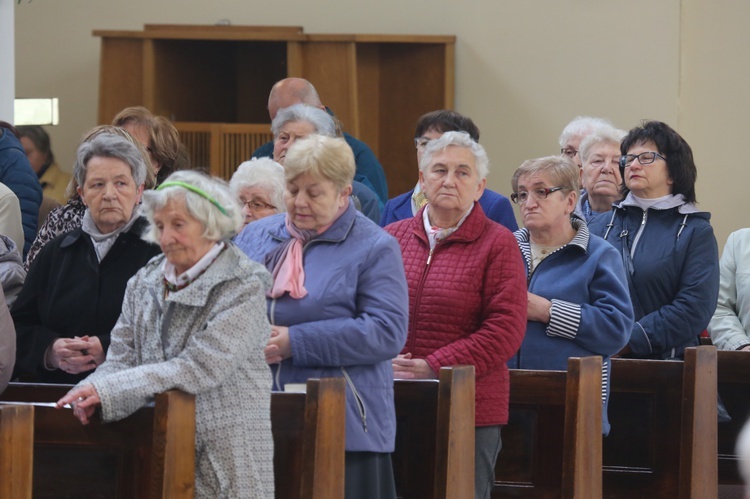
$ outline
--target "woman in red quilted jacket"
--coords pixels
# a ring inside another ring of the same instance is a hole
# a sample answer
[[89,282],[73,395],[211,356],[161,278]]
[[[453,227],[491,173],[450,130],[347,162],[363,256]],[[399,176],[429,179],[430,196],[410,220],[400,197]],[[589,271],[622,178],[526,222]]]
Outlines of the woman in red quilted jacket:
[[484,149],[463,132],[448,132],[425,144],[419,163],[419,180],[429,202],[414,217],[391,224],[385,228],[400,241],[409,289],[409,328],[405,349],[393,362],[395,377],[415,379],[435,378],[441,366],[474,365],[476,374],[475,493],[476,498],[489,498],[494,479],[495,462],[501,446],[500,427],[508,422],[509,376],[506,363],[519,348],[525,331],[527,302],[524,268],[514,237],[506,228],[488,219],[477,202],[484,190],[489,162]]

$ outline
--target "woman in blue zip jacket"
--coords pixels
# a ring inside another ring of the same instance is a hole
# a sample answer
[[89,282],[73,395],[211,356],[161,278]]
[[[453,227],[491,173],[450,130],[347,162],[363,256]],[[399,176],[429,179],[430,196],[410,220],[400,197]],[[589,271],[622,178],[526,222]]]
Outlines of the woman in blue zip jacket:
[[612,212],[599,215],[590,224],[591,233],[602,236],[620,251],[626,271],[636,321],[628,344],[622,353],[632,357],[652,359],[683,359],[685,348],[698,345],[701,332],[706,328],[716,308],[719,286],[719,269],[718,250],[708,212],[700,211],[696,206],[695,182],[697,174],[691,148],[677,132],[662,122],[648,121],[632,129],[621,143],[620,169],[622,173],[624,200],[613,206]]
[[400,353],[406,341],[408,317],[408,294],[400,247],[395,239],[355,209],[349,198],[355,168],[352,150],[343,139],[311,134],[289,148],[284,164],[286,187],[284,197],[287,213],[270,216],[249,224],[234,242],[251,258],[265,264],[275,279],[268,295],[268,313],[273,332],[265,349],[267,363],[272,366],[275,390],[284,390],[285,385],[319,377],[344,377],[347,383],[346,398],[345,492],[348,499],[396,498],[390,455],[395,447],[395,419],[392,359]]

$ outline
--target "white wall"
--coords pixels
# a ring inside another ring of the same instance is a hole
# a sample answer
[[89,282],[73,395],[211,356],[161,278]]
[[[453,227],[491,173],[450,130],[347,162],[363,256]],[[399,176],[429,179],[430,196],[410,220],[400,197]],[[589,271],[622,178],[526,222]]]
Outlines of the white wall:
[[14,8],[15,0],[0,0],[0,74],[3,75],[0,87],[0,120],[13,123],[15,87],[15,52],[14,41],[15,37],[14,28]]
[[750,72],[746,49],[750,44],[750,34],[744,29],[750,16],[750,4],[742,0],[721,0],[709,4],[698,0],[472,0],[461,2],[445,0],[345,0],[265,2],[254,0],[129,0],[36,0],[16,6],[17,97],[52,96],[60,97],[61,126],[50,128],[55,152],[64,168],[71,164],[78,138],[96,119],[99,40],[90,35],[93,29],[141,29],[144,23],[211,24],[226,17],[237,25],[300,25],[310,33],[456,34],[456,109],[472,117],[481,128],[483,142],[493,163],[488,186],[508,194],[510,174],[525,159],[557,152],[560,129],[575,115],[586,114],[605,117],[626,130],[642,119],[660,119],[677,128],[693,147],[699,170],[698,196],[702,206],[714,212],[713,222],[721,245],[731,229],[746,225],[747,202],[741,189],[748,184],[741,143],[749,103],[743,98]]

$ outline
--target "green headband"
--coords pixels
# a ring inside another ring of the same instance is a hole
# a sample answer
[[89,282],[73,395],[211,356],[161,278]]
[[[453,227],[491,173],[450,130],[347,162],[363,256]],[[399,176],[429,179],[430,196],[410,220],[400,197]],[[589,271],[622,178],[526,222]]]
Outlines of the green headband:
[[217,200],[213,198],[207,193],[201,189],[185,182],[179,181],[168,181],[170,182],[165,182],[158,186],[156,190],[159,191],[167,187],[179,186],[197,194],[204,198],[214,205],[225,215],[229,217],[229,215],[226,210]]

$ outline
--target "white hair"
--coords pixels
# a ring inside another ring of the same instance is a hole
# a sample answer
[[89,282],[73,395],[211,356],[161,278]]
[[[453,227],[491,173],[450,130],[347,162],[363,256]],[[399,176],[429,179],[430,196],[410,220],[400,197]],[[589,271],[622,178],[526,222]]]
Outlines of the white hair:
[[597,129],[602,128],[614,128],[614,125],[608,120],[601,118],[585,116],[578,116],[566,125],[559,138],[559,143],[561,148],[564,148],[570,139],[575,136],[580,136],[584,138]]
[[[208,240],[215,241],[231,237],[237,233],[243,225],[243,218],[239,203],[224,180],[195,171],[187,170],[181,170],[170,175],[157,190],[149,190],[144,192],[142,210],[150,225],[142,236],[144,240],[159,244],[159,234],[154,222],[154,213],[162,209],[172,200],[183,200],[188,214],[199,221],[204,227],[202,237]],[[170,185],[171,182],[178,182],[190,185],[202,193],[197,193],[179,185]]]
[[619,146],[623,138],[627,135],[627,131],[622,130],[609,127],[607,128],[601,128],[597,129],[583,140],[579,147],[579,155],[582,162],[586,162],[590,154],[591,149],[596,145],[603,143],[617,145],[619,151]]
[[450,146],[463,147],[469,149],[475,159],[475,163],[480,181],[486,178],[489,172],[489,160],[485,150],[482,146],[473,140],[468,133],[459,131],[451,131],[443,133],[438,139],[429,141],[426,146],[419,165],[419,168],[424,174],[432,161],[434,156],[443,151]]
[[283,197],[285,188],[284,167],[278,163],[267,157],[262,158],[254,158],[239,165],[232,177],[229,183],[230,189],[235,197],[239,198],[239,192],[243,189],[256,187],[264,189],[268,191],[270,201],[276,208],[278,212],[282,212],[286,211]]
[[739,458],[738,463],[740,475],[745,483],[745,494],[750,496],[750,421],[747,421],[740,432],[736,442],[736,448],[735,453]]

